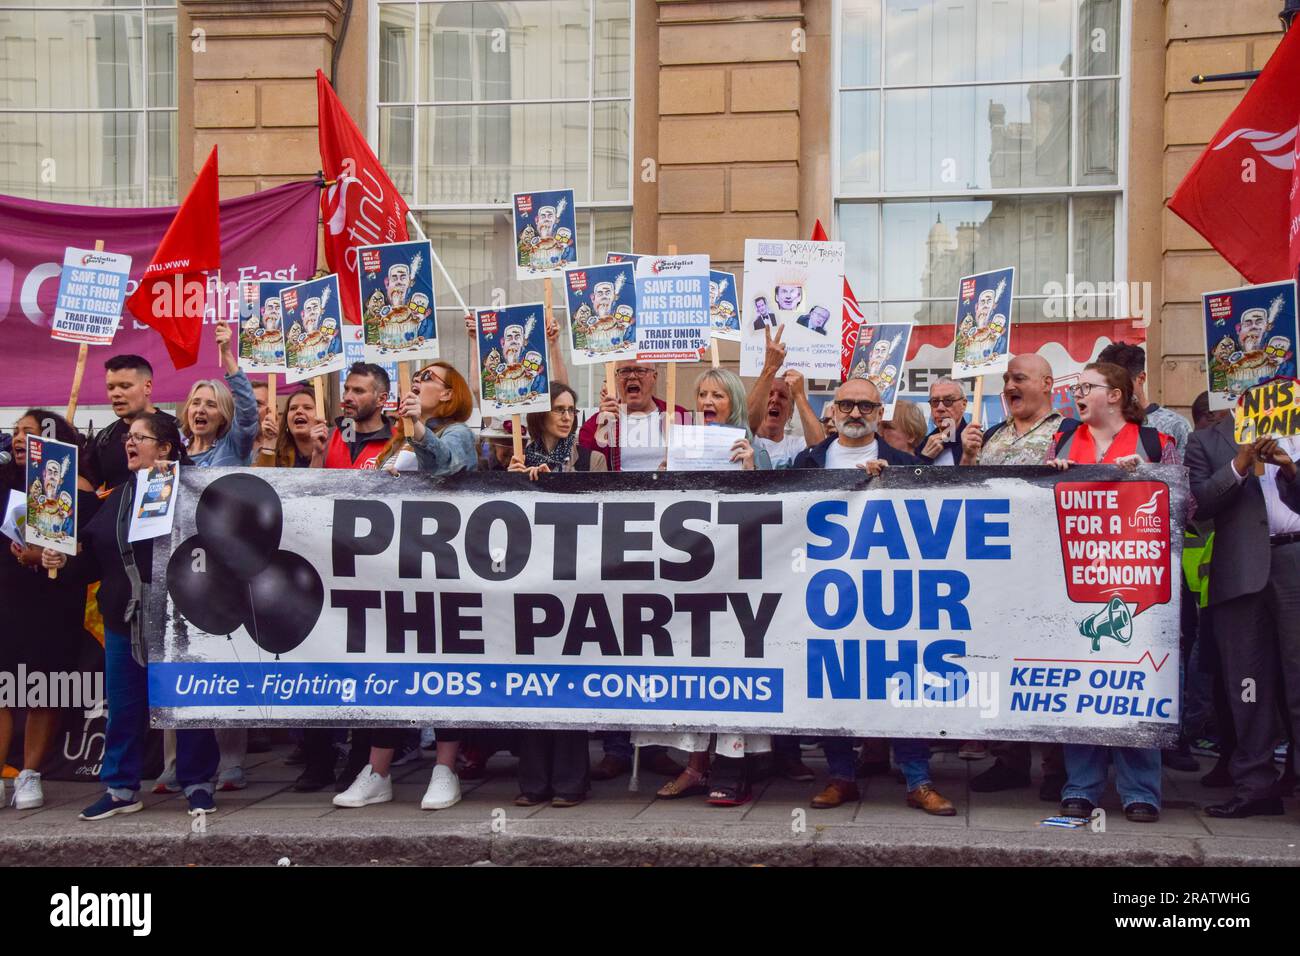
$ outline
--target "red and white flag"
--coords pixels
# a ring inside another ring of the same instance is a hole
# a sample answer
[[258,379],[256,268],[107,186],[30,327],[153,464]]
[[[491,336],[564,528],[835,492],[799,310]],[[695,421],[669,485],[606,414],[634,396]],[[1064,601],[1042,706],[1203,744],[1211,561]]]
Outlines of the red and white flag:
[[317,69],[319,146],[325,178],[333,183],[323,191],[321,199],[322,218],[325,225],[324,246],[328,268],[339,275],[340,295],[345,321],[350,324],[361,324],[361,310],[356,263],[358,246],[407,241],[409,237],[406,221],[409,208],[356,125],[339,100],[322,71]]
[[1300,260],[1300,238],[1297,234],[1296,138],[1300,122],[1300,30],[1288,31],[1260,74],[1179,185],[1169,203],[1169,208],[1196,229],[1226,260],[1253,284],[1294,277]]
[[[852,357],[858,338],[860,326],[863,320],[863,314],[846,276],[843,285],[843,312],[841,350],[841,380],[847,380]],[[828,236],[818,218],[815,223],[811,237],[811,241],[828,241]]]
[[201,335],[208,297],[208,273],[220,270],[220,224],[217,149],[215,145],[162,239],[135,292],[126,301],[126,307],[139,321],[155,329],[163,339],[174,367],[178,370],[195,364],[198,359]]

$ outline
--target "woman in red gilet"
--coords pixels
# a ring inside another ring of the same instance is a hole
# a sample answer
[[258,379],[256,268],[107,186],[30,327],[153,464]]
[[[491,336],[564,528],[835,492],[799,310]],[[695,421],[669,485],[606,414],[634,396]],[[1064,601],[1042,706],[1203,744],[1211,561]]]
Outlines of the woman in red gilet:
[[[1130,374],[1123,367],[1109,363],[1092,363],[1085,368],[1073,389],[1079,420],[1064,421],[1047,453],[1046,463],[1063,470],[1074,464],[1113,464],[1130,471],[1143,462],[1181,464],[1173,438],[1143,425],[1144,412],[1136,400]],[[1090,819],[1105,788],[1110,757],[1116,766],[1116,784],[1127,818],[1134,822],[1157,822],[1161,811],[1161,751],[1155,748],[1112,747],[1066,743],[1063,748],[1068,780],[1062,791],[1061,813],[1068,817]]]

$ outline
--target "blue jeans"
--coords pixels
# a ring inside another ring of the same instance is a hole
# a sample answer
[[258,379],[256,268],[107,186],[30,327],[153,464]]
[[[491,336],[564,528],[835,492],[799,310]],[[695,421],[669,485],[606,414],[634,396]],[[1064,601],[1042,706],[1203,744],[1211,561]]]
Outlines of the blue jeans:
[[1062,800],[1080,798],[1097,805],[1105,788],[1109,761],[1113,757],[1116,770],[1116,786],[1124,807],[1141,802],[1160,808],[1162,780],[1161,750],[1149,748],[1108,747],[1097,745],[1064,744],[1064,756],[1068,780],[1062,791]]
[[[108,705],[105,746],[100,777],[111,795],[129,801],[139,789],[146,738],[149,729],[147,669],[136,663],[131,654],[129,636],[105,629],[105,676]],[[176,778],[187,796],[198,790],[213,791],[212,780],[219,764],[219,749],[212,729],[177,730]]]
[[608,757],[622,758],[630,762],[633,757],[633,748],[630,738],[630,732],[617,732],[612,731],[602,734],[603,753]]
[[[931,783],[930,768],[930,746],[924,739],[899,738],[891,741],[895,761],[904,775],[908,791],[913,791],[922,785]],[[855,757],[853,749],[854,738],[828,737],[821,740],[831,778],[848,781],[855,781]]]

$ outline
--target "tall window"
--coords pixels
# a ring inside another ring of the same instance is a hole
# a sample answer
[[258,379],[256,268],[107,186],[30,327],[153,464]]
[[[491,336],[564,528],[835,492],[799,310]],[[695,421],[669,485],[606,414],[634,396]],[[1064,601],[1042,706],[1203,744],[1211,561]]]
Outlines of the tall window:
[[0,193],[61,202],[114,206],[164,205],[176,202],[177,160],[176,101],[176,0],[27,0],[23,2],[0,2]]
[[[449,0],[410,2],[375,0],[378,12],[372,18],[372,88],[376,93],[373,127],[379,158],[397,183],[470,308],[542,300],[541,281],[516,282],[510,199],[514,192],[573,187],[578,215],[579,262],[603,261],[606,251],[631,251],[631,177],[630,170],[632,47],[631,0]],[[468,347],[456,301],[435,272],[443,348],[453,362],[468,362]],[[556,283],[554,309],[563,320],[564,295]]]
[[1070,294],[1117,278],[1123,194],[1123,52],[1128,8],[1124,0],[838,0],[835,180],[839,237],[848,243],[848,276],[868,318],[952,323],[959,277],[1008,265],[1016,266],[1017,323],[1103,316],[1110,303],[1098,297]]

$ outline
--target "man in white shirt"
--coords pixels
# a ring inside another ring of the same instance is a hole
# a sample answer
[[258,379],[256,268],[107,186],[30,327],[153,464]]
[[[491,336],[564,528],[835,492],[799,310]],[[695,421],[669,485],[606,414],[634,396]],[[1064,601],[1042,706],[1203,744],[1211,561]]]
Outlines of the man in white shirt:
[[[803,374],[789,369],[777,376],[785,360],[786,346],[781,340],[784,329],[778,329],[776,335],[766,332],[764,367],[747,395],[747,408],[749,424],[756,437],[756,445],[767,450],[774,469],[793,467],[793,460],[806,448],[819,443],[825,439],[825,429],[808,401]],[[798,409],[803,436],[786,435],[786,428],[796,407]]]
[[[1231,417],[1193,433],[1187,443],[1186,463],[1198,522],[1213,520],[1215,532],[1208,581],[1207,600],[1238,743],[1229,764],[1236,795],[1225,803],[1206,807],[1207,815],[1224,819],[1284,813],[1272,754],[1277,738],[1276,716],[1281,702],[1293,728],[1300,728],[1300,588],[1300,488],[1295,460],[1300,454],[1300,440],[1290,438],[1237,445],[1232,421]],[[1256,464],[1263,464],[1263,475],[1256,475]]]

